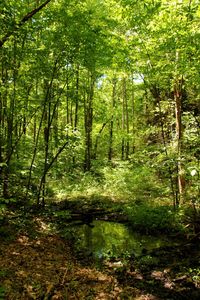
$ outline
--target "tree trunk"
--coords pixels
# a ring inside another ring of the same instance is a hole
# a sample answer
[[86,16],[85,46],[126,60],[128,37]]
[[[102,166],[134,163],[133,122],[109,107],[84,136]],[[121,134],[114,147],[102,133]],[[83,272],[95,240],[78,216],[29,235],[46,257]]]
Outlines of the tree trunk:
[[70,118],[69,105],[69,88],[70,90],[69,81],[68,66],[67,67],[67,72],[66,85],[67,89],[66,87],[66,122],[68,126],[70,122]]
[[129,144],[129,117],[128,102],[127,91],[126,82],[126,78],[124,78],[124,90],[123,94],[124,93],[125,109],[126,126],[126,135],[127,133],[126,142],[126,146],[125,157],[127,161],[129,158],[130,145]]
[[[29,173],[27,185],[26,197],[27,199],[28,191],[29,191],[32,177],[32,173],[33,167],[37,152],[40,135],[42,127],[43,121],[45,114],[48,101],[55,76],[58,69],[57,68],[58,61],[56,59],[54,66],[54,68],[52,72],[52,77],[50,83],[48,84],[47,85],[45,97],[42,109],[42,112],[40,120],[38,127],[37,133],[35,138],[35,142],[32,159],[29,171]],[[41,189],[39,187],[37,203],[39,204],[40,193]]]
[[78,118],[79,102],[79,65],[77,65],[76,74],[76,87],[75,102],[75,110],[74,125],[74,129],[76,129],[78,125]]
[[132,153],[136,152],[135,151],[135,106],[134,91],[134,77],[132,74],[131,87],[131,98],[132,114],[132,144],[131,149],[132,147]]
[[[161,128],[162,144],[163,142],[164,152],[166,157],[169,162],[170,159],[169,154],[168,154],[166,137],[165,130],[165,126],[164,121],[162,116],[161,103],[161,93],[160,89],[155,86],[152,86],[151,91],[153,97],[158,105],[159,111],[159,118],[158,120]],[[169,165],[168,170],[170,181],[170,185],[174,210],[178,205],[178,194],[177,194],[174,182],[173,176],[173,172],[170,166]]]
[[182,160],[182,91],[183,77],[182,79],[178,79],[176,83],[175,82],[174,91],[175,108],[176,126],[176,136],[177,156],[177,181],[178,193],[179,203],[182,204],[184,203],[184,192],[185,184],[184,171],[182,165],[181,158]]
[[123,160],[128,159],[129,155],[129,142],[128,138],[129,130],[129,123],[128,104],[127,98],[126,83],[126,79],[124,76],[122,84],[122,134],[121,153],[121,159]]
[[44,168],[41,182],[40,183],[38,195],[38,205],[40,201],[40,193],[41,195],[41,203],[43,207],[45,203],[45,198],[46,180],[46,175],[48,166],[49,152],[49,148],[50,130],[50,122],[51,104],[51,98],[49,98],[48,101],[48,106],[46,111],[44,115],[44,143],[45,147],[44,158]]
[[90,171],[91,167],[92,149],[92,134],[93,114],[93,102],[94,88],[95,78],[94,80],[94,75],[91,75],[88,81],[89,81],[89,86],[88,93],[85,98],[84,108],[84,112],[85,120],[84,119],[85,125],[85,154],[84,167],[84,171]]
[[14,123],[15,104],[16,100],[16,87],[17,73],[16,56],[16,52],[17,50],[16,45],[16,41],[14,38],[13,45],[13,62],[12,60],[13,66],[12,74],[13,80],[12,93],[10,96],[10,101],[8,101],[7,110],[7,122],[6,126],[7,130],[6,139],[6,163],[7,165],[4,170],[4,174],[3,191],[3,195],[5,198],[9,197],[9,191],[10,163],[10,159],[13,153],[13,141]]
[[113,136],[114,120],[114,111],[116,103],[116,85],[117,81],[116,78],[113,78],[112,89],[113,87],[112,94],[112,112],[110,124],[109,140],[109,144],[108,159],[110,161],[112,161],[113,155]]
[[[75,109],[74,124],[74,129],[76,130],[78,126],[78,120],[79,104],[79,65],[77,65],[76,70],[76,85],[75,100]],[[76,160],[74,155],[73,154],[72,163],[73,161],[73,166],[75,166],[75,164]]]
[[97,157],[97,153],[99,140],[101,136],[101,134],[103,131],[105,127],[109,121],[110,120],[107,121],[104,123],[103,124],[97,135],[95,142],[94,149],[94,153],[93,157],[96,161]]

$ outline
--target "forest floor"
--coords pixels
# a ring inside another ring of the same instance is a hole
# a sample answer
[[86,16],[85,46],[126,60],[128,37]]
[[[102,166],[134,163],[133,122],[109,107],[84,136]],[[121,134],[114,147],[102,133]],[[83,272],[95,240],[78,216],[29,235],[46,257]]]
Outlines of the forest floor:
[[[71,240],[62,237],[55,228],[50,215],[33,212],[25,218],[18,216],[12,212],[1,227],[0,250],[0,299],[4,299],[15,300],[20,299],[24,300],[33,299],[82,299],[107,300],[112,299],[117,300],[124,299],[151,300],[196,299],[200,299],[200,274],[194,271],[199,269],[200,252],[199,242],[194,243],[188,242],[178,247],[173,247],[169,246],[155,250],[152,254],[155,258],[153,264],[142,264],[130,258],[128,262],[124,265],[120,260],[114,262],[112,259],[104,261],[101,267],[97,266],[91,257],[77,256]],[[89,211],[95,213],[93,206]],[[77,206],[74,215],[77,215]]]

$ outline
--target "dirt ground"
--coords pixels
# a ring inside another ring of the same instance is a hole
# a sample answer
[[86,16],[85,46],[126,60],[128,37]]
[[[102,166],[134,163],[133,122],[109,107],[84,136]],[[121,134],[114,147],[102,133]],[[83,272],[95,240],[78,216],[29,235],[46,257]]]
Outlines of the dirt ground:
[[[187,248],[183,254],[180,250],[173,255],[165,250],[155,254],[160,257],[159,264],[149,265],[145,265],[139,267],[138,263],[133,260],[124,266],[121,261],[105,261],[103,268],[99,268],[85,257],[76,256],[70,241],[61,237],[58,233],[52,231],[48,224],[41,218],[36,217],[30,225],[36,227],[28,230],[25,225],[23,230],[19,230],[13,239],[9,239],[9,229],[6,236],[1,237],[0,250],[0,299],[16,300],[20,299],[23,300],[36,299],[40,300],[57,299],[118,300],[122,299],[151,300],[159,300],[188,299],[195,300],[200,299],[200,285],[199,278],[179,271],[180,261],[185,259],[189,253]],[[183,271],[184,266],[180,267]],[[179,262],[175,260],[179,258]]]
[[[12,300],[21,299],[27,300],[28,299],[94,299],[98,300],[102,299],[121,299],[123,288],[114,276],[108,272],[103,272],[91,267],[83,267],[73,256],[67,243],[55,235],[42,236],[30,240],[28,236],[24,235],[20,235],[15,241],[1,243],[0,247],[1,285],[5,287],[5,295],[3,299],[8,299]],[[129,293],[130,299],[134,299],[138,291],[133,288]],[[146,296],[137,299],[153,299]]]

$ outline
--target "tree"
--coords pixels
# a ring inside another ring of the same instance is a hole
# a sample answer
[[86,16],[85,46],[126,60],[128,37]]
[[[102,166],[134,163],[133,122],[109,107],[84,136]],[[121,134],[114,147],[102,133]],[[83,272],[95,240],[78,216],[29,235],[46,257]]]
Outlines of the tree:
[[[199,4],[195,1],[146,1],[142,3],[134,3],[134,7],[127,1],[123,1],[128,10],[130,23],[129,36],[130,43],[133,47],[133,53],[130,57],[134,64],[137,59],[138,71],[144,79],[147,87],[154,99],[155,110],[157,105],[164,101],[170,101],[175,111],[160,111],[160,118],[163,118],[162,114],[171,114],[172,118],[171,123],[166,124],[162,120],[162,134],[164,142],[164,147],[168,158],[173,157],[177,172],[177,174],[173,166],[169,174],[176,173],[177,175],[174,179],[176,183],[173,183],[177,188],[176,204],[184,202],[184,191],[186,187],[186,175],[187,155],[184,144],[185,138],[183,128],[183,121],[186,106],[194,101],[193,97],[188,98],[187,96],[190,89],[191,77],[196,76],[196,65],[193,65],[193,55],[197,58],[198,52],[194,55],[194,49],[197,50],[198,44],[196,37],[196,22],[199,12]],[[171,136],[169,136],[170,128],[173,128]],[[189,113],[192,113],[189,108]]]
[[151,170],[160,185],[160,179],[167,192],[171,192],[174,206],[190,201],[190,194],[198,198],[197,178],[190,173],[199,172],[199,133],[198,128],[199,122],[199,45],[197,21],[199,17],[199,5],[197,1],[167,1],[163,0],[127,1],[71,0],[67,2],[63,0],[49,1],[31,3],[22,1],[2,2],[0,6],[2,12],[0,41],[1,61],[0,112],[0,163],[1,191],[5,197],[15,196],[19,192],[25,199],[32,195],[37,199],[37,203],[44,203],[52,182],[81,170],[90,173],[97,164],[102,165],[108,161],[123,160],[123,164],[139,162],[145,165],[146,170]]

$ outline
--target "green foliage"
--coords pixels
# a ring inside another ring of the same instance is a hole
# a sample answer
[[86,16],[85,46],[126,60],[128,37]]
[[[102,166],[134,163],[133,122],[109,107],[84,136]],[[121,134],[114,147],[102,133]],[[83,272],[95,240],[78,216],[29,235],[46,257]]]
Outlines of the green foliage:
[[2,286],[0,286],[0,299],[3,300],[5,296],[5,288]]
[[145,162],[138,164],[135,163],[131,164],[126,162],[124,163],[119,163],[116,168],[108,167],[104,168],[104,172],[105,182],[104,189],[108,192],[118,195],[118,197],[123,197],[124,199],[137,200],[144,200],[149,201],[154,197],[158,196],[159,192],[159,188],[161,188],[159,181],[155,182],[154,170],[149,167],[145,165]]
[[6,203],[3,201],[5,200],[0,198],[0,220],[1,222],[4,218],[5,214],[7,210]]
[[156,257],[152,257],[151,255],[145,255],[147,256],[142,256],[139,260],[139,264],[141,268],[142,265],[143,269],[145,267],[152,267],[156,265],[158,265],[159,261],[160,260]]
[[[184,197],[186,202],[199,206],[199,60],[199,3],[182,1],[177,2],[155,1],[89,1],[53,1],[11,35],[1,49],[1,53],[0,138],[0,161],[1,191],[10,203],[26,197],[37,200],[40,187],[45,198],[63,198],[67,195],[101,195],[125,201],[169,203],[171,195],[177,191],[177,167],[180,162],[186,184]],[[28,1],[4,1],[0,5],[1,39],[14,30],[15,25],[30,11],[35,8],[35,4]],[[180,88],[182,105],[182,126],[181,149],[177,152],[177,138],[175,113],[175,87],[181,78],[183,84]],[[88,173],[83,171],[87,155],[89,155],[91,168]]]
[[191,268],[187,271],[190,271],[187,273],[189,273],[191,277],[192,275],[192,280],[195,281],[193,282],[197,284],[197,287],[200,281],[200,268]]
[[128,216],[132,227],[140,231],[148,233],[153,233],[172,232],[181,231],[185,228],[180,222],[181,218],[179,213],[175,212],[168,206],[151,206],[147,204],[136,205],[135,203],[131,205],[126,205],[124,209],[125,212]]
[[60,220],[58,221],[64,220],[62,221],[66,221],[71,218],[71,216],[70,212],[66,210],[61,210],[63,211],[56,211],[53,213],[56,218]]
[[101,199],[101,196],[116,199],[123,201],[134,201],[141,202],[146,201],[150,202],[159,197],[162,191],[163,198],[165,195],[165,189],[163,184],[155,176],[155,170],[144,163],[142,166],[140,162],[122,162],[116,161],[111,165],[107,165],[100,163],[95,165],[90,172],[85,173],[80,170],[72,172],[70,175],[63,176],[62,179],[53,181],[50,184],[50,188],[54,191],[58,198],[65,198],[67,194],[71,197],[80,195],[91,196],[97,195],[97,199]]

